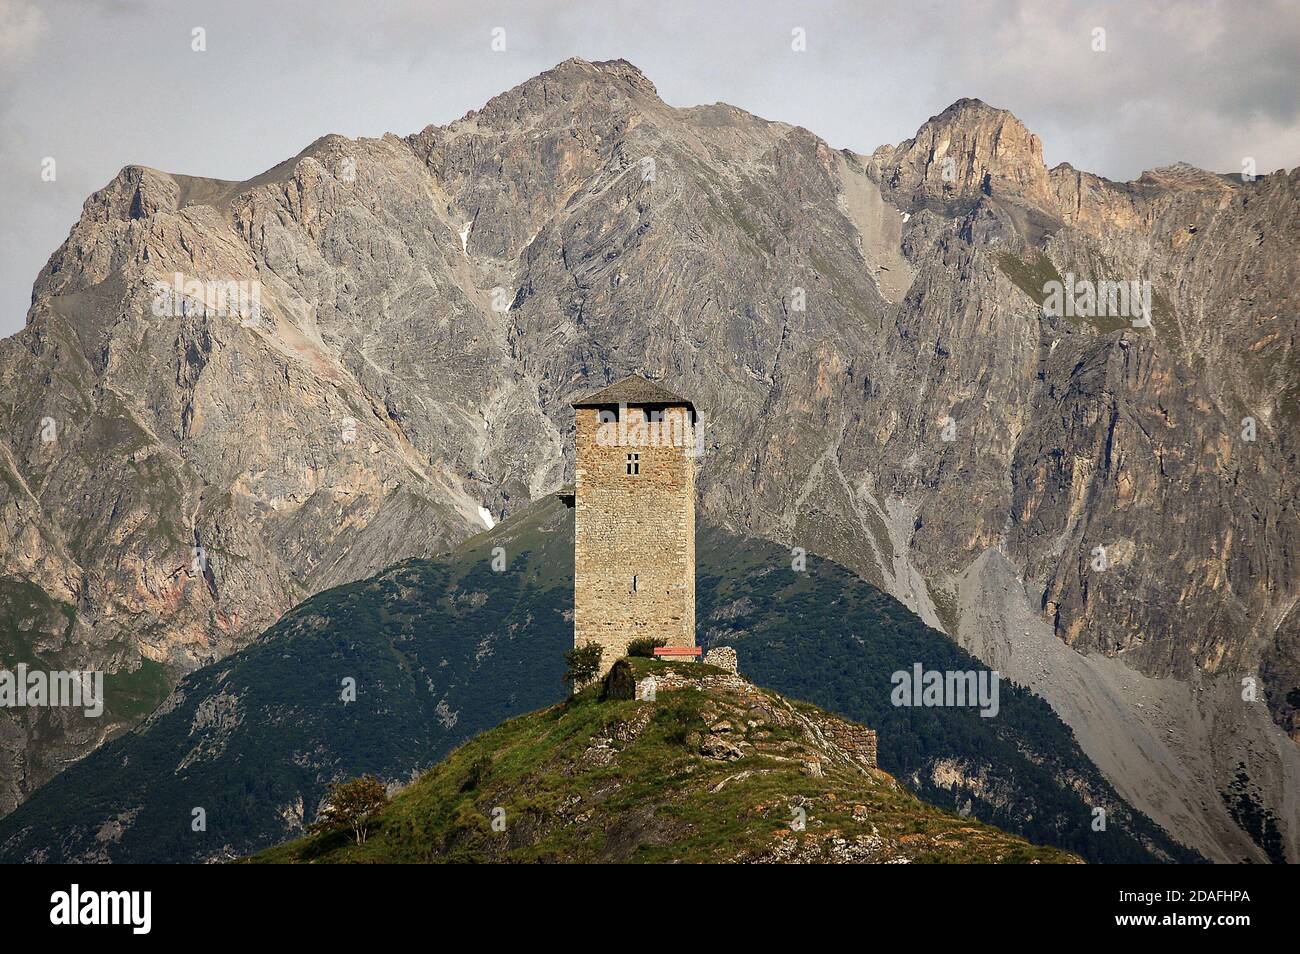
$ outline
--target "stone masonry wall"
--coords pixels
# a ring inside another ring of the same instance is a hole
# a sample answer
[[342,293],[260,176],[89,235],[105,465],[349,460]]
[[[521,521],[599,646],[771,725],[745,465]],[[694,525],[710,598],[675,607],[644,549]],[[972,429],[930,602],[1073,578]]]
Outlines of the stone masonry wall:
[[825,736],[853,757],[872,767],[877,767],[877,736],[875,731],[861,726],[836,719],[830,718],[822,722],[820,726]]
[[[645,408],[629,407],[624,426],[601,422],[597,408],[576,408],[575,465],[575,646],[593,642],[603,645],[602,672],[624,654],[633,638],[660,637],[670,646],[695,646],[695,458],[685,452],[695,443],[687,407],[669,407],[663,411],[664,424],[648,422]],[[639,454],[639,474],[627,475],[628,453]]]
[[732,673],[738,673],[738,658],[734,647],[720,646],[712,649],[703,657],[703,662]]

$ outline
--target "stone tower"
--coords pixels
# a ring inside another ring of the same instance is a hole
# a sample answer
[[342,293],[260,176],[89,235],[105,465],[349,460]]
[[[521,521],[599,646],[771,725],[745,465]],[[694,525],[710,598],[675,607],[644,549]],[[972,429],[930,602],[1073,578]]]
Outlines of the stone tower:
[[635,374],[572,404],[575,409],[575,647],[592,641],[603,646],[602,671],[607,671],[635,638],[662,637],[668,646],[695,647],[695,510],[696,412],[692,403]]

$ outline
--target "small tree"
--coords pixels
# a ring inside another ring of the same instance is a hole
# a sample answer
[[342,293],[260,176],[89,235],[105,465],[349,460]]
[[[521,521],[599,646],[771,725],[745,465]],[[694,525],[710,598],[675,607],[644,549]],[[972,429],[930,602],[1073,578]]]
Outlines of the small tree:
[[387,804],[388,799],[385,785],[371,774],[351,781],[332,783],[329,787],[328,802],[310,828],[315,831],[330,831],[351,829],[358,845],[365,843],[369,825],[375,814]]
[[654,658],[654,649],[666,646],[667,642],[665,638],[657,637],[643,637],[632,640],[628,645],[627,656],[635,657]]
[[616,661],[603,681],[601,696],[601,700],[631,700],[635,698],[636,688],[635,675],[629,662],[624,658]]
[[568,666],[564,677],[565,681],[572,684],[575,690],[594,679],[599,671],[601,659],[603,655],[603,647],[595,643],[589,642],[565,653],[564,658]]

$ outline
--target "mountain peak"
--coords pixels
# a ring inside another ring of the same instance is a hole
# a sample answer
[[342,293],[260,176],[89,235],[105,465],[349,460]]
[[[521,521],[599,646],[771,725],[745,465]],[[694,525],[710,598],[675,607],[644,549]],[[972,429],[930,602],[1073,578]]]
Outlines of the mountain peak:
[[627,60],[620,58],[602,61],[588,61],[578,57],[572,57],[561,62],[547,73],[557,73],[567,71],[608,76],[631,84],[646,92],[657,96],[657,89],[639,68]]
[[525,114],[540,116],[548,115],[557,107],[568,109],[584,100],[606,100],[612,103],[640,102],[644,105],[662,105],[655,86],[636,66],[623,59],[594,62],[572,57],[492,98],[480,110],[468,112],[462,121],[476,120],[494,125],[516,122]]
[[1137,181],[1141,183],[1157,185],[1169,189],[1183,191],[1230,191],[1234,184],[1230,178],[1197,167],[1185,161],[1178,161],[1172,164],[1144,171]]
[[644,92],[657,96],[657,91],[654,85],[637,66],[622,58],[600,61],[591,61],[578,57],[570,57],[521,84],[517,88],[523,87],[542,81],[564,80],[568,81],[589,82],[609,79],[629,84]]
[[931,117],[931,121],[944,117],[957,115],[970,112],[988,113],[1012,115],[1008,110],[993,106],[978,98],[972,97],[962,97],[952,103],[937,116]]
[[1010,111],[992,106],[977,98],[961,98],[925,122],[914,137],[893,148],[878,150],[874,156],[886,185],[896,190],[946,201],[979,193],[1013,195],[1044,207],[1051,205],[1049,182],[1040,140]]

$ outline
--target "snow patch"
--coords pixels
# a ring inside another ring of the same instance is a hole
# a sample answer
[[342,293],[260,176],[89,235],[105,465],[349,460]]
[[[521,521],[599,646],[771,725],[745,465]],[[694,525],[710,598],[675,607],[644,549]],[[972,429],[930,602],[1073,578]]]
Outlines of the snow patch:
[[463,253],[467,256],[467,243],[470,232],[472,228],[473,222],[471,221],[465,225],[463,229],[458,233],[462,244]]
[[479,516],[485,525],[487,529],[491,529],[495,526],[495,522],[489,509],[485,507],[481,506],[478,509]]

